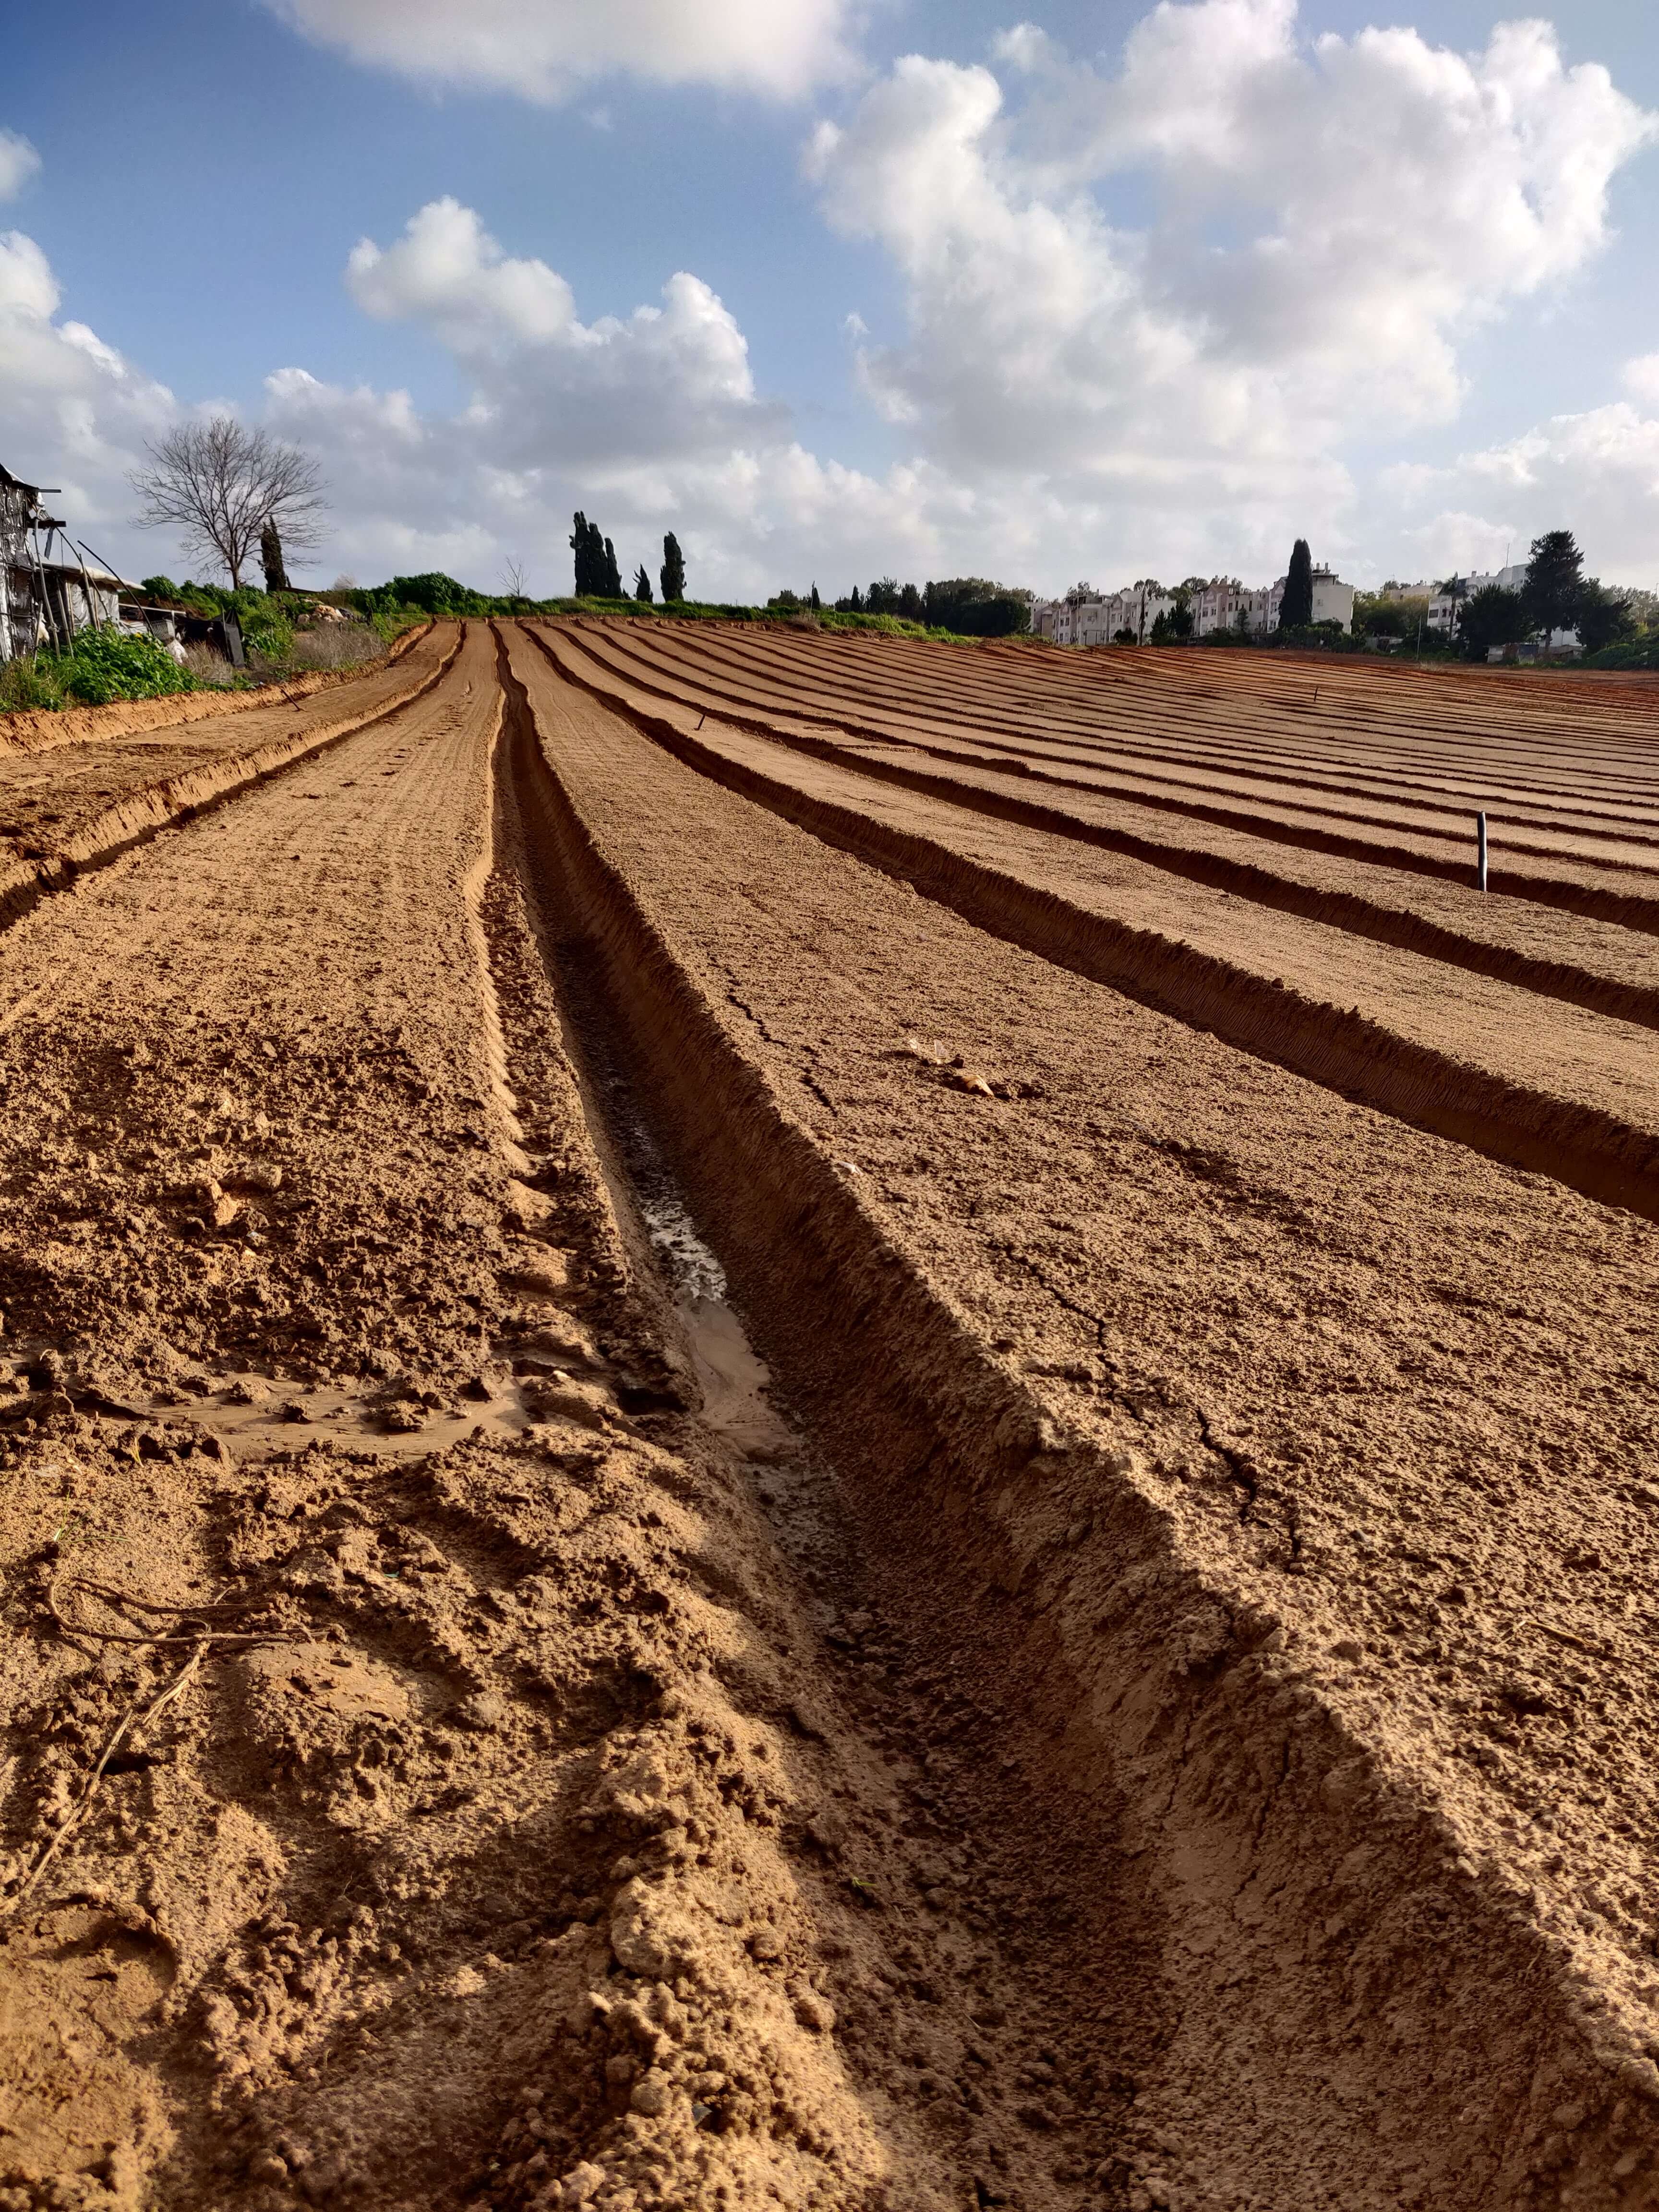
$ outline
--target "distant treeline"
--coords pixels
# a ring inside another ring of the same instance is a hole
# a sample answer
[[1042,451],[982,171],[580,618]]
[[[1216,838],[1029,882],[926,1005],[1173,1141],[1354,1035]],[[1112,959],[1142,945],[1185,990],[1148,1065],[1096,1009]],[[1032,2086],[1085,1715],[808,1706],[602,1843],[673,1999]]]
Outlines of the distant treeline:
[[[1001,637],[1025,634],[1030,627],[1031,592],[980,578],[969,577],[928,581],[922,588],[888,577],[874,580],[864,593],[855,586],[849,595],[833,602],[836,612],[885,616],[969,636]],[[807,602],[799,602],[792,592],[780,593],[773,605],[819,605],[816,585]]]
[[658,600],[641,592],[614,593],[601,539],[598,556],[606,563],[597,580],[607,588],[540,600],[522,595],[483,593],[441,572],[397,576],[372,587],[337,586],[324,596],[374,617],[412,609],[435,619],[481,619],[585,611],[690,619],[781,620],[823,627],[967,638],[1024,635],[1030,629],[1030,594],[975,578],[930,583],[923,591],[887,581],[825,607],[817,594],[777,593],[764,608],[740,604],[694,602],[680,597]]

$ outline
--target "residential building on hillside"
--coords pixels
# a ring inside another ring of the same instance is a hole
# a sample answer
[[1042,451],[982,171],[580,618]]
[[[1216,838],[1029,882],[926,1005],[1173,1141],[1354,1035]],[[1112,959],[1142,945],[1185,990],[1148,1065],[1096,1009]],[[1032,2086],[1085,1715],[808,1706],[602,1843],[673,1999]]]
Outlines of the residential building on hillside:
[[1316,566],[1312,571],[1313,622],[1316,624],[1330,622],[1337,623],[1345,632],[1352,629],[1355,595],[1354,587],[1344,582],[1328,567]]
[[1085,647],[1112,643],[1127,629],[1139,643],[1149,636],[1158,615],[1170,611],[1175,605],[1174,595],[1143,584],[1115,593],[1085,599],[1034,602],[1031,625],[1033,633],[1056,644]]
[[1220,630],[1237,630],[1249,594],[1237,579],[1215,579],[1192,596],[1190,608],[1194,621],[1194,635],[1202,637]]
[[[1110,595],[1034,602],[1031,622],[1032,632],[1056,644],[1083,647],[1115,642],[1126,630],[1139,643],[1149,639],[1158,616],[1174,610],[1175,594],[1144,583]],[[1283,576],[1269,586],[1247,588],[1236,578],[1215,578],[1190,594],[1194,637],[1243,629],[1254,635],[1267,635],[1278,626],[1285,580]],[[1313,570],[1313,619],[1351,627],[1355,592],[1327,567]]]

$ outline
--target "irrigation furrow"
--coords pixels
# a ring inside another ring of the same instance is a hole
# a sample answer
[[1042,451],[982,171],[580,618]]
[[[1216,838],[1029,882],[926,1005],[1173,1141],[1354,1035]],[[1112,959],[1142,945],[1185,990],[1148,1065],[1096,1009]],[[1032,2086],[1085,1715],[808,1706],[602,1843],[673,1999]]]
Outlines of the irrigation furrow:
[[[1498,1342],[1565,1329],[1578,1361],[1598,1359],[1577,1266],[1653,1266],[1651,1230],[1402,1132],[1018,951],[675,763],[514,640],[511,657],[538,727],[549,838],[627,1033],[640,1096],[789,1398],[830,1453],[902,1611],[936,1608],[978,1635],[976,1668],[1021,1671],[1020,1705],[1054,1730],[1038,1775],[1085,1808],[1115,1801],[1164,1918],[1159,1962],[1179,2024],[1149,2087],[1201,2190],[1301,2203],[1507,2206],[1552,2166],[1538,2088],[1581,2083],[1582,2124],[1563,2155],[1581,2192],[1622,2167],[1648,2086],[1636,1958],[1615,1980],[1601,1959],[1602,2027],[1580,2014],[1570,1973],[1571,1917],[1516,1905],[1520,1884],[1553,1881],[1528,1825],[1559,1797],[1519,1749],[1459,1767],[1455,1686],[1549,1660],[1550,1642],[1512,1582],[1553,1516],[1574,1544],[1595,1486],[1530,1493],[1519,1522],[1493,1504],[1540,1411]],[[1457,1357],[1403,1427],[1377,1395],[1395,1334],[1464,1293],[1437,1279],[1482,1218],[1518,1242],[1459,1312]],[[1460,1612],[1417,1636],[1392,1547],[1407,1503],[1431,1571],[1456,1559]],[[1577,1632],[1599,1695],[1650,1660],[1586,1607]],[[1310,1372],[1317,1337],[1276,1321],[1294,1301],[1333,1316],[1353,1401]],[[1559,1878],[1572,1886],[1622,1842],[1577,1823]],[[1441,1469],[1480,1434],[1480,1493],[1465,1496]],[[1386,1418],[1396,1421],[1381,1488],[1363,1474]],[[1245,2081],[1226,2053],[1296,2054]],[[1640,1819],[1634,1742],[1618,1818]],[[1401,2042],[1385,2026],[1410,1990],[1414,2031]],[[1377,2093],[1357,2112],[1340,2085],[1361,2079]],[[1426,1951],[1419,1899],[1433,1893],[1437,1929]],[[1499,1316],[1528,1285],[1525,1320]]]
[[[1445,836],[1353,834],[1269,809],[1213,804],[1200,797],[1154,792],[1134,781],[1115,782],[1079,771],[1068,775],[962,736],[951,744],[893,737],[892,732],[841,719],[811,703],[793,704],[787,717],[729,702],[718,684],[684,688],[665,678],[642,674],[633,680],[668,697],[684,697],[735,725],[801,745],[842,746],[869,761],[877,747],[897,763],[894,781],[910,772],[909,758],[1043,786],[1109,805],[1244,834],[1295,850],[1356,860],[1460,884],[1471,880],[1473,863],[1468,847],[1460,857],[1449,853]],[[1500,843],[1490,880],[1494,890],[1651,933],[1659,933],[1659,896],[1653,896],[1646,871],[1564,859],[1548,873],[1508,860]]]

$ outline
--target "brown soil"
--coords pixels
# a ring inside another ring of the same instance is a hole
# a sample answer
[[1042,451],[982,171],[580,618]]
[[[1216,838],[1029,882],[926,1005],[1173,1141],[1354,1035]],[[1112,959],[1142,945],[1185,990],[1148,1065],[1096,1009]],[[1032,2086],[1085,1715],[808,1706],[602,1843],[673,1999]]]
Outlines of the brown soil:
[[[685,763],[885,868],[988,929],[1387,1110],[1559,1176],[1590,1194],[1659,1217],[1659,1063],[1648,1025],[1559,1006],[1540,1030],[1530,994],[1516,981],[1494,981],[1413,950],[1384,948],[1327,920],[1303,919],[1054,832],[939,807],[933,795],[869,784],[856,757],[805,760],[684,708],[662,707],[561,633],[547,641],[556,665],[597,696],[621,705]],[[1640,939],[1644,972],[1659,976],[1659,957]],[[1551,916],[1555,939],[1571,927]]]
[[[0,1440],[9,1657],[0,1925],[0,2208],[720,2208],[1492,2209],[1659,2204],[1654,1655],[1654,1227],[1583,1191],[1594,1146],[1654,1129],[1642,1024],[1033,825],[673,707],[635,642],[477,624],[301,710],[319,719],[194,752],[202,724],[10,788],[58,816],[58,854],[124,805],[175,823],[13,921],[0,999]],[[1556,1111],[1551,1174],[1506,1164],[1494,1127],[1448,1133],[1193,999],[1204,962],[1231,991],[1337,1006],[1467,1085],[1523,1036],[1525,1096]],[[1523,712],[1530,786],[1639,817],[1646,692],[1581,683]],[[1000,649],[937,656],[939,713],[1085,726],[1106,678]],[[1268,742],[1301,675],[1218,659],[1207,743]],[[1561,971],[1653,990],[1625,931],[1551,909],[1528,926]],[[1465,696],[1344,681],[1340,723],[1439,704],[1453,755]],[[673,649],[713,697],[771,642],[726,631]],[[768,679],[834,701],[847,648],[805,639]],[[1433,926],[1501,947],[1504,927],[1449,902]],[[1600,745],[1623,763],[1611,797],[1579,763]],[[182,820],[192,773],[228,802]],[[925,707],[929,658],[891,663]]]
[[[342,687],[295,686],[278,696],[245,694],[231,712],[191,719],[137,737],[118,733],[0,757],[0,920],[16,915],[46,892],[67,886],[82,869],[100,866],[147,836],[265,778],[289,763],[416,699],[436,683],[459,648],[459,628],[432,625],[385,665]],[[201,703],[192,698],[136,704],[187,708]]]
[[[1066,698],[1078,680],[1028,649],[1021,672],[1029,696],[1017,723],[997,717],[962,664],[995,660],[942,647],[872,646],[836,640],[816,667],[799,661],[803,647],[777,637],[680,636],[657,625],[585,623],[584,643],[629,664],[655,688],[775,737],[828,731],[889,773],[937,775],[933,763],[1001,775],[980,787],[1004,797],[1065,794],[1061,814],[1123,825],[1143,842],[1180,849],[1200,823],[1291,854],[1328,854],[1460,885],[1473,880],[1474,811],[1487,810],[1494,841],[1492,889],[1651,933],[1659,931],[1659,879],[1651,849],[1653,713],[1650,693],[1628,693],[1600,749],[1576,752],[1552,729],[1541,742],[1505,698],[1504,721],[1520,724],[1516,736],[1479,742],[1443,710],[1429,739],[1379,721],[1375,702],[1347,696],[1336,708],[1352,744],[1354,724],[1373,724],[1364,756],[1370,776],[1395,789],[1431,769],[1451,743],[1471,757],[1472,775],[1462,807],[1431,803],[1376,811],[1356,772],[1346,778],[1347,803],[1297,808],[1274,804],[1284,728],[1314,714],[1306,696],[1291,711],[1244,693],[1250,712],[1231,711],[1223,726],[1229,757],[1262,763],[1236,794],[1219,794],[1212,754],[1204,776],[1184,792],[1170,788],[1158,772],[1170,722],[1194,714],[1193,700],[1164,698],[1166,653],[1121,653],[1131,673],[1092,682],[1093,697]],[[1549,784],[1555,817],[1604,813],[1601,790],[1610,765],[1631,799],[1599,836],[1551,836],[1496,798],[1516,775],[1535,778],[1542,745],[1562,763]],[[1068,715],[1100,732],[1092,741],[1057,750],[1049,732]],[[876,670],[847,669],[844,656],[876,650],[887,664]],[[921,693],[928,712],[904,712],[906,691]],[[943,720],[938,703],[955,692],[958,711]],[[1333,764],[1321,744],[1316,756],[1328,783]],[[750,663],[781,660],[757,682]],[[1115,770],[1095,766],[1103,756],[1123,756]],[[1212,696],[1200,692],[1195,705],[1201,721]],[[956,776],[944,795],[958,795],[964,778]],[[1061,691],[1063,712],[1045,693]]]

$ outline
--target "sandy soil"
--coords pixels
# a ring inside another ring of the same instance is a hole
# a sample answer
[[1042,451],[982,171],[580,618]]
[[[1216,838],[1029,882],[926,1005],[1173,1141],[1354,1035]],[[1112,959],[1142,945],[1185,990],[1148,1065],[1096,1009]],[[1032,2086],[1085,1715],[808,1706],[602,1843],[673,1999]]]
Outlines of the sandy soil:
[[[1654,1227],[1303,1075],[1028,930],[1036,897],[1328,1006],[1353,990],[1373,1025],[1428,1047],[1449,1007],[1494,1034],[1523,990],[1349,932],[729,728],[679,759],[664,749],[660,689],[623,715],[562,673],[546,633],[474,627],[427,640],[418,690],[338,686],[302,707],[337,717],[194,753],[202,724],[55,763],[7,801],[66,843],[125,801],[151,809],[143,836],[10,923],[0,989],[0,1541],[9,1649],[0,1761],[0,2209],[791,2206],[1281,2212],[1659,2203],[1654,1795]],[[1538,1094],[1645,1129],[1650,1073],[1625,1020],[1538,1000],[1571,1054],[1534,1045]],[[1582,685],[1526,732],[1541,781],[1639,734],[1631,690]],[[952,658],[951,682],[1016,717],[1027,660],[1001,651]],[[1621,974],[1600,926],[1553,911],[1563,969]],[[210,812],[178,802],[180,769],[223,776]],[[1073,720],[1101,677],[1044,676]],[[1270,724],[1283,697],[1210,703]]]
[[[1190,710],[1190,701],[1138,696],[1148,665],[1170,658],[1152,652],[1127,655],[1135,675],[1100,684],[1091,719],[1098,731],[1138,736],[1131,765],[1098,766],[1099,740],[1066,748],[1053,740],[1052,657],[1026,647],[1032,696],[1014,723],[981,702],[955,647],[893,646],[890,665],[877,675],[837,665],[850,649],[836,639],[815,674],[798,657],[807,647],[769,638],[683,638],[647,624],[592,623],[586,630],[651,670],[670,696],[692,696],[723,713],[795,716],[804,726],[838,731],[866,744],[898,743],[916,758],[1016,773],[1026,781],[1297,847],[1462,883],[1473,880],[1474,811],[1486,805],[1494,840],[1493,888],[1650,931],[1659,925],[1659,884],[1641,819],[1620,821],[1613,835],[1552,834],[1515,818],[1476,784],[1463,812],[1441,805],[1381,808],[1354,788],[1344,802],[1301,805],[1289,799],[1270,773],[1224,791],[1213,769],[1181,789],[1159,773],[1158,760],[1169,720]],[[1621,788],[1648,774],[1650,714],[1635,705],[1625,717],[1616,759]],[[1390,776],[1407,768],[1420,749],[1382,732],[1370,757]],[[1562,800],[1592,806],[1584,788],[1607,765],[1598,754],[1577,764],[1577,779],[1562,776]],[[1237,757],[1256,752],[1261,712],[1230,725],[1226,737]],[[1522,732],[1499,756],[1504,775],[1534,761],[1538,740]],[[942,715],[939,697],[962,688],[961,714]],[[1291,714],[1274,709],[1267,724],[1275,739]],[[915,653],[930,655],[921,673],[905,661]],[[920,695],[921,706],[906,709],[906,690]],[[771,664],[757,677],[757,659]]]
[[[1589,1193],[1659,1217],[1659,1066],[1650,1027],[1560,1006],[1540,1023],[1533,995],[1517,982],[1489,981],[1455,964],[1350,934],[1335,922],[1294,916],[1063,835],[939,806],[936,794],[871,783],[856,757],[800,756],[637,690],[582,645],[555,630],[544,635],[558,666],[598,696],[626,708],[679,758],[911,881],[976,923],[1345,1091],[1437,1130],[1553,1173]],[[1551,935],[1559,941],[1572,926],[1553,916]],[[1645,969],[1659,972],[1659,957],[1646,950]]]
[[[673,764],[515,647],[518,665],[577,823],[638,918],[614,921],[618,1003],[639,1003],[665,950],[733,1062],[732,1091],[702,1109],[681,1081],[663,1121],[693,1120],[681,1162],[743,1294],[780,1371],[817,1374],[813,1403],[850,1468],[871,1425],[883,1441],[865,1471],[881,1553],[927,1559],[930,1589],[959,1569],[981,1608],[1010,1595],[1002,1638],[1054,1638],[1046,1710],[1075,1717],[1060,1755],[1077,1786],[1127,1796],[1170,1936],[1163,1960],[1190,2045],[1170,2059],[1171,2096],[1203,2109],[1204,2181],[1255,2174],[1280,2202],[1522,2202],[1561,2156],[1547,2114],[1600,2109],[1612,2138],[1576,2142],[1585,2191],[1607,2188],[1642,2124],[1615,2068],[1645,2081],[1648,1898],[1640,1891],[1650,1644],[1642,1595],[1643,1504],[1626,1491],[1653,1446],[1649,1228],[1323,1094],[1017,951]],[[1565,2095],[1522,2021],[1577,2018],[1572,1972],[1586,1970],[1629,2043],[1608,2046],[1607,2089]],[[666,1071],[714,1061],[716,1037],[689,1014],[672,1045],[642,1043]],[[1236,2071],[1246,2047],[1284,2069],[1255,2108]],[[1559,1706],[1566,1669],[1607,1717],[1586,1733]],[[1493,1967],[1483,1994],[1432,1968],[1453,1956]],[[741,1182],[719,1181],[712,1127],[741,1156]],[[1236,1952],[1241,1919],[1263,1930],[1254,1971]],[[1428,1898],[1468,1935],[1426,1939]]]
[[[277,695],[242,694],[233,708],[211,716],[199,714],[164,726],[145,721],[137,735],[119,731],[76,740],[59,733],[53,745],[0,756],[0,921],[15,916],[86,868],[100,866],[161,828],[209,806],[422,695],[434,684],[457,653],[459,627],[441,623],[414,637],[385,664],[356,678],[289,687]],[[88,709],[87,719],[119,721],[129,706],[201,708],[199,694],[179,701],[125,702],[120,709]]]

